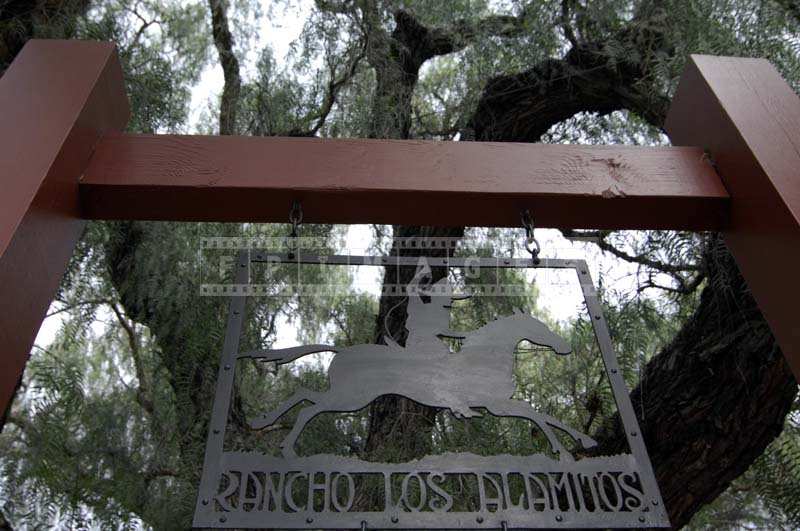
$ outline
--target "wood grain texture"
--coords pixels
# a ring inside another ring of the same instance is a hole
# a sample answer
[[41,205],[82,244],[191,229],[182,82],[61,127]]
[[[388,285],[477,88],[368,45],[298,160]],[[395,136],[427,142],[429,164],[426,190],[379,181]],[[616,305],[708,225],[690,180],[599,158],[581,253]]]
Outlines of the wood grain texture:
[[800,99],[767,60],[696,55],[692,57],[684,73],[666,123],[666,129],[674,143],[703,146],[710,151],[731,198],[731,224],[725,232],[726,242],[757,302],[792,368],[796,378],[800,379],[800,327],[797,322],[797,307],[800,300],[800,287],[796,281],[800,260]]
[[53,41],[31,40],[0,79],[0,176],[4,185],[0,197],[0,410],[4,411],[12,398],[36,335],[85,223],[80,217],[78,182],[99,137],[106,132],[123,128],[128,119],[128,106],[123,87],[122,73],[113,44],[81,41]]
[[727,223],[727,193],[699,148],[555,145],[502,143],[311,139],[113,134],[102,139],[80,184],[85,217],[117,220],[121,218],[209,221],[285,221],[293,199],[301,200],[306,222],[430,224],[452,226],[518,226],[520,209],[531,208],[538,226],[612,228],[653,228],[716,229]]

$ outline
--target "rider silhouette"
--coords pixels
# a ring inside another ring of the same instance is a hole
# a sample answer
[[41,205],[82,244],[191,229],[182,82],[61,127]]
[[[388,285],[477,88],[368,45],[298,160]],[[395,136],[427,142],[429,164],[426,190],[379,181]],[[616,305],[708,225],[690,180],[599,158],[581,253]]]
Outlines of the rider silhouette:
[[417,273],[408,287],[416,288],[416,293],[409,293],[406,326],[408,333],[404,348],[428,352],[432,350],[442,353],[450,353],[440,338],[466,339],[468,332],[449,330],[449,312],[453,301],[468,298],[468,296],[444,297],[449,291],[448,281],[446,277],[429,286],[422,287],[422,280],[431,277],[431,270],[427,267],[422,267]]

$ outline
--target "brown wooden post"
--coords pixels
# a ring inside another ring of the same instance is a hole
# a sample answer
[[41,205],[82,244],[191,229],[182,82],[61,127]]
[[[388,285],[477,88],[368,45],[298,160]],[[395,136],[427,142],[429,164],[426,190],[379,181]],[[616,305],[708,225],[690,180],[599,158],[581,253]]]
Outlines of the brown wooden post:
[[767,60],[696,55],[691,57],[681,80],[666,122],[667,131],[674,144],[701,146],[709,151],[731,198],[731,225],[725,232],[726,241],[763,314],[770,326],[797,379],[800,380],[800,285],[797,280],[800,269],[800,99]]
[[7,409],[23,370],[35,337],[85,223],[80,217],[78,183],[99,138],[105,131],[117,131],[125,127],[129,113],[120,65],[113,44],[100,42],[31,40],[0,79],[0,210],[0,414]]

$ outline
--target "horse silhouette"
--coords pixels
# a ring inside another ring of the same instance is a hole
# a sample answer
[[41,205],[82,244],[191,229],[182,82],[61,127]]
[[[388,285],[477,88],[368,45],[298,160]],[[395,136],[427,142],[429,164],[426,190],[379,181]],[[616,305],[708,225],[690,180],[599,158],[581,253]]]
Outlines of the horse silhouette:
[[318,415],[325,412],[352,412],[362,409],[381,396],[400,395],[427,406],[448,409],[458,418],[482,416],[475,408],[483,408],[495,416],[528,419],[539,427],[560,460],[572,460],[571,456],[552,429],[562,430],[585,448],[596,446],[595,441],[551,416],[537,411],[527,402],[511,398],[515,390],[513,380],[514,351],[522,340],[553,349],[558,354],[565,355],[571,352],[570,346],[539,320],[523,312],[493,320],[470,334],[441,332],[440,336],[465,338],[459,353],[450,353],[437,339],[430,343],[418,342],[411,357],[409,350],[391,341],[390,345],[364,344],[341,348],[324,345],[309,345],[282,349],[241,352],[238,357],[266,360],[284,364],[313,353],[330,352],[336,353],[328,369],[330,388],[325,393],[301,389],[271,412],[249,423],[253,429],[262,429],[272,425],[297,404],[308,401],[312,404],[301,410],[292,429],[280,446],[285,459],[297,458],[294,446],[305,426]]

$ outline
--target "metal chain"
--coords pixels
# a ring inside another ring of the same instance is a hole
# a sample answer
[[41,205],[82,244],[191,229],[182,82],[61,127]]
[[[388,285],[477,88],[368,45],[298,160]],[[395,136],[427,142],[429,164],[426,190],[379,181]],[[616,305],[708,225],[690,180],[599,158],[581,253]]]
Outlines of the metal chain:
[[299,201],[295,200],[292,205],[289,215],[289,220],[292,225],[292,229],[291,236],[296,237],[297,235],[297,229],[302,222],[303,218],[303,213],[302,208]]
[[540,263],[539,254],[541,251],[541,247],[534,235],[534,223],[529,211],[528,209],[521,211],[521,219],[524,230],[525,228],[526,236],[524,246],[531,255],[534,264],[537,265]]
[[293,259],[298,247],[297,241],[298,237],[298,227],[302,224],[303,216],[302,208],[299,201],[295,200],[293,203],[289,213],[289,221],[291,224],[291,230],[289,238],[289,257]]

